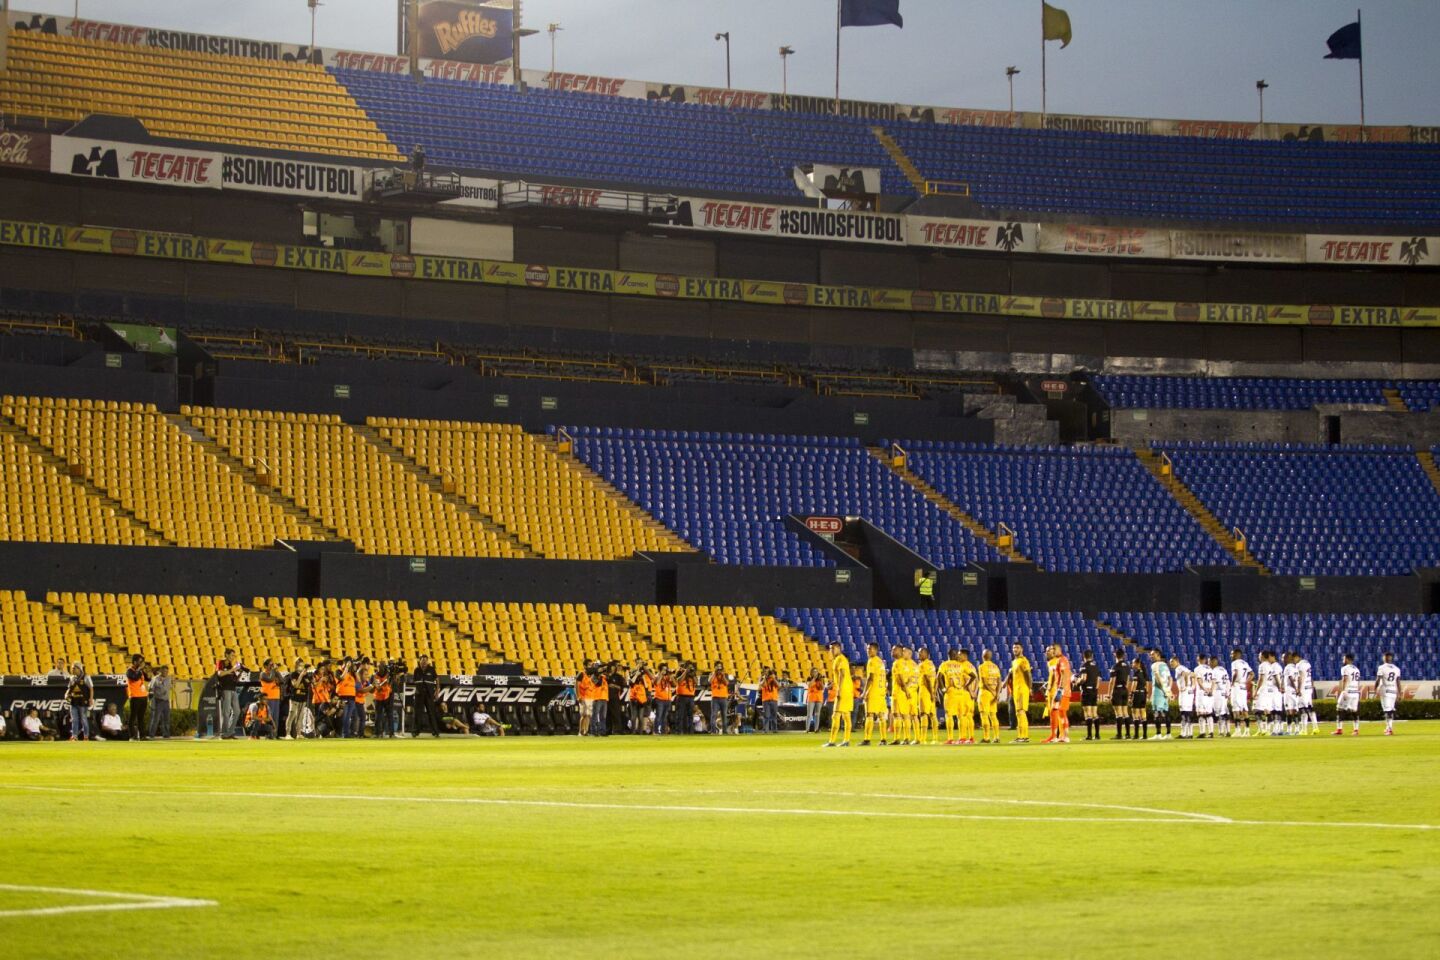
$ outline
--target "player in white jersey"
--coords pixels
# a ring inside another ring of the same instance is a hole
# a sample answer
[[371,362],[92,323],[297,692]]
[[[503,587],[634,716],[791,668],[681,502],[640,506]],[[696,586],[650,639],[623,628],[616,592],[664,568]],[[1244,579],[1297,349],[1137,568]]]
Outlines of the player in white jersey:
[[1353,735],[1359,735],[1359,708],[1361,689],[1361,674],[1354,661],[1354,655],[1348,653],[1343,656],[1343,664],[1340,671],[1340,679],[1336,694],[1336,725],[1333,735],[1342,737],[1344,721],[1347,715],[1353,720]]
[[1262,651],[1256,673],[1255,711],[1260,717],[1260,733],[1267,735],[1280,735],[1282,731],[1282,718],[1284,702],[1282,686],[1283,680],[1283,670],[1274,651]]
[[1232,651],[1230,699],[1230,710],[1234,721],[1238,724],[1243,722],[1243,730],[1238,734],[1243,737],[1250,737],[1250,682],[1255,673],[1244,658],[1243,652],[1237,648]]
[[1191,669],[1180,663],[1178,657],[1172,656],[1170,660],[1170,667],[1178,692],[1180,716],[1180,740],[1192,739],[1195,721],[1195,705],[1197,690],[1197,682],[1195,674]]
[[1209,661],[1213,685],[1212,702],[1212,709],[1215,723],[1221,736],[1227,737],[1231,736],[1229,717],[1229,705],[1230,685],[1229,674],[1222,665],[1219,656],[1210,656]]
[[1305,733],[1308,723],[1308,733],[1312,735],[1319,733],[1318,719],[1314,707],[1314,689],[1312,664],[1303,656],[1297,653],[1296,665],[1299,676],[1299,720],[1301,733]]
[[1393,735],[1397,705],[1401,695],[1400,671],[1394,660],[1394,653],[1387,651],[1384,655],[1382,664],[1377,669],[1375,691],[1386,721],[1385,736]]
[[1207,656],[1199,656],[1194,672],[1196,691],[1195,689],[1196,738],[1214,738],[1213,698],[1214,688],[1213,674]]
[[1300,699],[1299,676],[1297,663],[1298,655],[1291,651],[1284,654],[1282,670],[1282,696],[1285,725],[1283,732],[1288,735],[1293,735],[1299,732],[1297,725],[1300,708]]

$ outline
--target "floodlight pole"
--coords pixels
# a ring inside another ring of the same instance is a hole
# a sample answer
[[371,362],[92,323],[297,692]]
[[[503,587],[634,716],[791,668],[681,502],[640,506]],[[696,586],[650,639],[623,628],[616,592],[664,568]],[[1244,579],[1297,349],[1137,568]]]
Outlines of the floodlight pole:
[[1017,67],[1012,65],[1006,67],[1006,72],[1009,88],[1009,113],[1013,115],[1015,110],[1014,103],[1014,77],[1021,72]]
[[788,110],[788,57],[794,54],[794,49],[787,45],[779,47],[779,55],[782,61],[782,99],[783,109]]
[[730,32],[716,32],[714,40],[719,41],[723,39],[725,46],[726,80],[726,88],[731,89],[731,62],[730,39]]
[[1259,123],[1263,124],[1265,122],[1264,117],[1264,93],[1269,85],[1263,78],[1256,81],[1256,87],[1259,99]]
[[551,78],[550,85],[553,88],[555,82],[553,78],[556,71],[556,37],[558,32],[563,28],[559,22],[552,22],[548,24],[547,31],[550,37],[551,55],[551,61],[550,70]]

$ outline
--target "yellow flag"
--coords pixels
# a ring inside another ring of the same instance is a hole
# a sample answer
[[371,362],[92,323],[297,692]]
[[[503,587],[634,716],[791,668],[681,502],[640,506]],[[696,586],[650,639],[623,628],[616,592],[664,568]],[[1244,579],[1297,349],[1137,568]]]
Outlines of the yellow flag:
[[1043,37],[1045,41],[1058,40],[1062,41],[1062,49],[1068,45],[1072,38],[1071,24],[1067,11],[1054,7],[1047,3],[1042,3],[1042,25]]

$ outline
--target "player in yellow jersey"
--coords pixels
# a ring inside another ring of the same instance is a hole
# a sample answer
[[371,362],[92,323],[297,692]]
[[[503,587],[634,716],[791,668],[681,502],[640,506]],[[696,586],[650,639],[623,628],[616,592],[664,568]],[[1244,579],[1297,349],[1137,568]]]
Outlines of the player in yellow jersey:
[[958,729],[961,718],[963,685],[960,652],[953,648],[949,652],[948,659],[942,663],[939,669],[939,682],[945,713],[946,745],[957,745],[959,741]]
[[998,700],[1001,681],[1001,672],[994,662],[993,653],[987,649],[982,652],[982,661],[979,666],[979,700],[978,704],[982,730],[981,743],[999,743]]
[[918,696],[916,705],[917,721],[916,738],[923,743],[935,744],[938,731],[938,719],[936,711],[936,669],[927,647],[920,647],[918,651],[917,671],[918,675]]
[[890,738],[892,745],[910,743],[914,706],[912,695],[913,686],[911,682],[913,663],[909,658],[908,648],[897,645],[892,648],[890,723]]
[[978,674],[967,649],[960,649],[959,654],[960,695],[958,717],[958,744],[974,744],[976,699],[978,691]]
[[1007,680],[1009,687],[1011,707],[1016,719],[1017,731],[1013,743],[1029,743],[1029,720],[1028,716],[1032,679],[1031,665],[1025,656],[1022,645],[1017,643],[1012,645],[1012,659]]
[[840,747],[849,747],[851,740],[854,699],[854,688],[850,662],[844,655],[841,643],[833,640],[829,645],[830,657],[828,678],[834,691],[830,737],[825,746],[836,747],[838,738]]
[[878,644],[871,642],[868,646],[868,658],[865,670],[863,694],[866,714],[864,726],[864,735],[860,746],[870,746],[878,723],[882,746],[885,742],[887,711],[886,686],[887,673],[885,663],[879,652]]

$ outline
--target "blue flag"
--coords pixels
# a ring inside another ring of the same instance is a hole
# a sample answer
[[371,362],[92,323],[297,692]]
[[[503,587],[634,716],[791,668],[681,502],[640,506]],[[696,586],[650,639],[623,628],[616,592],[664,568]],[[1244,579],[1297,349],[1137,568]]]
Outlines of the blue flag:
[[903,29],[903,19],[899,11],[899,0],[841,0],[841,27],[860,27],[892,24]]
[[1346,25],[1332,33],[1327,40],[1327,45],[1330,51],[1324,58],[1328,59],[1362,59],[1361,32],[1361,23],[1357,21]]

